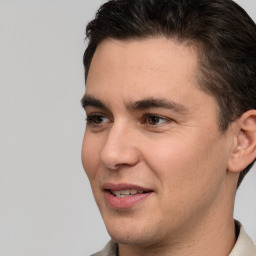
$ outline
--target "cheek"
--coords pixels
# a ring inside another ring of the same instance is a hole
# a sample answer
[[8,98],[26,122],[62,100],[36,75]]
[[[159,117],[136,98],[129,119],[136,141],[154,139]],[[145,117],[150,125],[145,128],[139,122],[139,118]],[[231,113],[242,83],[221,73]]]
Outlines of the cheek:
[[83,167],[91,183],[94,178],[95,178],[97,172],[97,166],[99,162],[99,154],[100,150],[99,145],[92,136],[88,136],[87,132],[85,132],[85,133],[82,146],[82,150],[81,154]]
[[[161,142],[156,143],[152,148],[154,148],[153,152],[148,151],[147,159],[151,169],[154,171],[164,185],[164,189],[173,194],[191,194],[191,191],[195,191],[200,194],[210,186],[208,183],[215,184],[222,181],[220,179],[224,177],[225,171],[226,158],[225,154],[220,155],[221,151],[223,154],[223,148],[216,138],[198,136],[195,134],[190,134],[193,136],[177,136],[173,138],[166,139]],[[157,157],[155,154],[157,151]]]
[[[170,225],[174,225],[170,222],[177,223],[185,219],[189,219],[190,215],[197,216],[198,212],[203,212],[207,207],[213,203],[219,192],[225,177],[225,169],[225,157],[220,156],[219,155],[221,145],[212,140],[208,139],[207,143],[198,142],[194,140],[184,137],[182,141],[178,139],[163,143],[161,147],[154,146],[154,152],[157,152],[157,156],[152,153],[148,154],[148,164],[161,183],[161,187],[159,191],[160,199],[163,211],[162,214],[169,217]],[[223,159],[220,161],[220,157]]]

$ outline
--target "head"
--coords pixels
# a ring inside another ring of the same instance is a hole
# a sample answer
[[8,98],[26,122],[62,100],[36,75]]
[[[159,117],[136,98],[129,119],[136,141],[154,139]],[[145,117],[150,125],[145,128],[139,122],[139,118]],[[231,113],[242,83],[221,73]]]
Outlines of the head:
[[[210,208],[219,203],[225,205],[220,192],[226,190],[224,183],[228,183],[221,170],[231,168],[237,173],[236,186],[238,187],[255,160],[255,151],[236,169],[236,160],[229,160],[237,142],[241,144],[238,148],[255,139],[244,139],[245,135],[236,136],[246,125],[255,123],[256,95],[256,26],[243,9],[230,0],[116,0],[107,2],[99,10],[95,19],[88,24],[86,33],[89,43],[84,55],[85,76],[87,84],[87,93],[82,102],[87,111],[89,127],[85,135],[83,151],[83,163],[91,182],[95,198],[108,227],[109,216],[116,220],[120,218],[124,224],[130,220],[140,219],[144,212],[139,210],[140,205],[127,211],[123,209],[113,210],[119,202],[111,199],[112,205],[104,206],[100,202],[103,198],[99,194],[103,191],[126,190],[127,186],[120,182],[130,182],[139,181],[137,186],[144,185],[145,193],[141,197],[146,197],[145,208],[161,209],[161,205],[168,205],[168,193],[180,196],[181,202],[175,203],[175,198],[170,197],[170,207],[155,213],[157,220],[144,218],[155,223],[155,227],[165,225],[162,216],[174,211],[173,217],[168,219],[170,229],[178,231],[189,218],[196,219],[200,209],[203,217]],[[187,213],[179,212],[190,199],[189,193],[195,198],[204,198],[201,202],[197,201],[195,206],[190,205]],[[206,169],[210,170],[198,186],[195,177],[203,177]],[[124,243],[133,239],[125,233],[122,237]],[[143,126],[144,132],[133,122],[136,118]],[[119,181],[118,187],[106,182]],[[171,105],[163,98],[170,95]],[[175,182],[165,183],[172,176]],[[111,232],[115,237],[115,222]],[[204,192],[208,186],[213,193]],[[193,149],[191,153],[186,154],[186,150]],[[89,151],[94,147],[95,155]],[[150,240],[144,239],[144,246]],[[146,115],[143,110],[151,110]],[[188,192],[191,188],[195,188],[194,192]],[[159,235],[165,238],[166,232]],[[160,114],[156,116],[152,109]],[[98,183],[102,190],[96,188]],[[169,108],[172,113],[169,117]],[[106,197],[112,196],[105,193]],[[94,155],[96,160],[92,161]]]
[[[87,27],[86,32],[89,43],[84,55],[85,79],[87,78],[92,58],[97,47],[104,39],[111,38],[119,40],[142,39],[153,37],[163,37],[171,39],[183,44],[190,45],[196,48],[200,59],[198,74],[199,84],[201,89],[215,97],[219,106],[219,128],[224,133],[230,123],[235,120],[248,110],[256,108],[256,25],[242,8],[231,0],[224,1],[220,0],[213,1],[209,0],[204,1],[198,0],[179,1],[171,0],[150,0],[138,1],[122,0],[120,1],[109,1],[100,8],[95,19],[90,22]],[[252,166],[253,162],[240,173],[237,188]]]

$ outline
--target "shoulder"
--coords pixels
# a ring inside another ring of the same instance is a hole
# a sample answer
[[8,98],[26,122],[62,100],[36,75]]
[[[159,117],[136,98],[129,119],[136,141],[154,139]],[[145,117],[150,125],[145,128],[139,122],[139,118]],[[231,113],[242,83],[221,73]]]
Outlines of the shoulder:
[[110,240],[104,248],[103,250],[92,255],[90,256],[116,256],[117,254],[118,248],[118,244],[111,240]]
[[256,256],[256,246],[252,240],[248,235],[242,225],[237,221],[236,223],[237,225],[240,229],[238,238],[234,247],[229,256]]

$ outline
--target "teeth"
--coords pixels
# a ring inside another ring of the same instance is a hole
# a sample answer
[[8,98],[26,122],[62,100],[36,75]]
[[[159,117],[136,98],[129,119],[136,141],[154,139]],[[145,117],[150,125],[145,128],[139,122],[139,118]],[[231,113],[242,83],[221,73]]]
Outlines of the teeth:
[[111,191],[114,196],[119,197],[126,197],[138,194],[142,194],[143,192],[142,190],[130,189],[126,189],[128,190],[115,191]]
[[117,197],[121,197],[121,191],[114,191],[113,194]]
[[131,193],[129,189],[125,190],[120,191],[121,195],[130,195]]

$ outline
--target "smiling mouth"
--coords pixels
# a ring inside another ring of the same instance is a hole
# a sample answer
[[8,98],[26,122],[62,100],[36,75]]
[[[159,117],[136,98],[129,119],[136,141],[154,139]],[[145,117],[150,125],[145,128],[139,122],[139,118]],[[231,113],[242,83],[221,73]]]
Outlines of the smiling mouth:
[[133,184],[121,183],[117,184],[111,183],[104,183],[102,187],[104,192],[104,196],[106,204],[112,209],[121,210],[129,209],[140,203],[141,203],[146,200],[149,196],[153,194],[154,190],[150,189]]
[[121,197],[119,198],[125,197],[129,197],[139,194],[149,193],[147,192],[142,190],[132,189],[127,189],[125,190],[116,191],[108,190],[112,195],[114,195],[116,197]]

